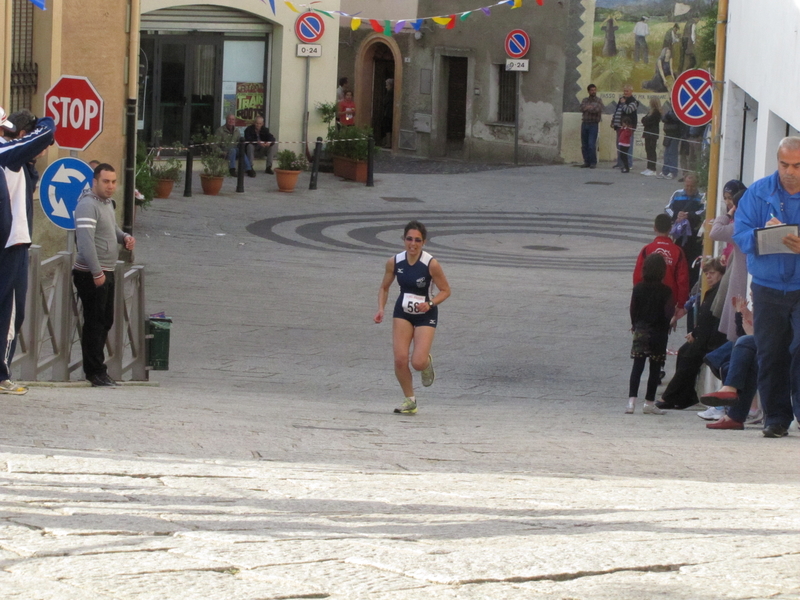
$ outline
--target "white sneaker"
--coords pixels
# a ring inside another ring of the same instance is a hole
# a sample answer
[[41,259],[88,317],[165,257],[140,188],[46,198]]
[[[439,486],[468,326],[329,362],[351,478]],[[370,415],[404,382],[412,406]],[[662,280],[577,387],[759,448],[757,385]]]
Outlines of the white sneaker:
[[666,176],[662,173],[660,172],[656,174],[656,177],[660,179],[664,179],[665,177]]
[[432,358],[429,353],[429,361],[427,366],[421,372],[421,378],[423,387],[428,387],[432,385],[435,379],[435,374],[432,362]]
[[655,175],[655,172],[651,170],[647,169],[643,171],[642,170],[641,175],[647,176],[651,176]]
[[669,179],[671,179],[670,180],[674,178],[673,174],[670,173],[666,175],[665,174],[664,178]]
[[663,415],[667,413],[664,410],[660,409],[652,403],[645,402],[642,408],[642,413],[644,414]]
[[415,399],[410,398],[406,397],[403,403],[400,407],[394,409],[394,413],[401,414],[415,414],[417,411],[417,405]]
[[624,414],[633,414],[635,410],[635,406],[637,398],[635,397],[631,397],[628,401],[626,409]]
[[748,415],[746,419],[745,424],[757,424],[762,423],[763,419],[763,413],[760,408],[753,411],[754,410],[749,411]]
[[706,410],[702,412],[697,413],[697,416],[705,420],[714,421],[718,420],[725,415],[725,407],[711,407]]
[[23,395],[27,393],[28,389],[27,387],[17,384],[10,380],[3,380],[0,384],[0,394]]

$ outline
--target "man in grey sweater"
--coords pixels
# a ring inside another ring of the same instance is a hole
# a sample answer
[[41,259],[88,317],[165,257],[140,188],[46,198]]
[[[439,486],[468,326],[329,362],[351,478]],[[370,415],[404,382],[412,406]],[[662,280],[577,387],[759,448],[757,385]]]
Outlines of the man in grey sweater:
[[106,340],[114,319],[114,269],[119,253],[119,244],[123,244],[127,250],[133,250],[135,243],[133,236],[123,233],[117,224],[111,198],[117,187],[117,178],[115,170],[111,165],[103,163],[95,167],[92,189],[83,191],[75,211],[77,254],[73,269],[73,280],[83,307],[84,321],[81,342],[84,372],[87,380],[95,387],[117,385],[107,374],[104,351]]

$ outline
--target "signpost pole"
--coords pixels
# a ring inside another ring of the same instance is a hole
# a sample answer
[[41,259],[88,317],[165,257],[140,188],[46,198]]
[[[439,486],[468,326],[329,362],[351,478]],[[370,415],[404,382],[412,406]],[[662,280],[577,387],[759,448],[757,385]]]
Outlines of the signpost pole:
[[517,71],[516,73],[515,92],[515,123],[514,146],[514,164],[519,165],[519,127],[520,99],[521,77],[521,72]]
[[305,60],[306,64],[305,89],[302,138],[303,146],[302,150],[307,156],[307,147],[306,143],[308,135],[309,111],[309,96],[310,74],[310,68],[311,58],[306,56]]
[[524,30],[518,29],[514,29],[506,36],[504,44],[504,49],[511,60],[506,60],[506,71],[516,71],[515,84],[514,146],[514,164],[519,165],[519,139],[520,117],[521,89],[521,72],[528,69],[528,60],[521,60],[528,52],[530,48],[530,37]]

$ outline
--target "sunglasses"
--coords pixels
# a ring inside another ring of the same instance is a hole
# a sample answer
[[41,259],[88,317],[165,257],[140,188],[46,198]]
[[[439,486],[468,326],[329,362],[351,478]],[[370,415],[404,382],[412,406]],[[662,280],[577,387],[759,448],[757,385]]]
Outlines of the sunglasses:
[[405,239],[405,241],[410,242],[422,243],[424,240],[420,238],[410,237],[412,236],[406,236]]

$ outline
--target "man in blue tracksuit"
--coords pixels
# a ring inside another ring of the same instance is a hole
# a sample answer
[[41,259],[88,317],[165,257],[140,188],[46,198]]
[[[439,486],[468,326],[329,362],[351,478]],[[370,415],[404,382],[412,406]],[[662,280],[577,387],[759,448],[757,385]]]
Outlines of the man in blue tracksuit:
[[751,288],[754,308],[754,334],[756,339],[759,374],[758,389],[765,415],[763,433],[765,437],[776,438],[786,436],[794,416],[792,403],[794,399],[795,413],[800,413],[800,236],[788,235],[783,238],[783,243],[790,253],[758,255],[755,230],[769,225],[788,224],[800,224],[800,137],[787,137],[782,140],[778,149],[778,171],[756,182],[749,188],[741,200],[735,216],[734,241],[747,256],[747,267],[753,279]]
[[[27,287],[28,251],[31,241],[33,206],[32,202],[33,186],[27,165],[52,143],[55,127],[52,119],[48,117],[37,120],[33,118],[22,129],[29,130],[27,135],[7,140],[0,145],[0,394],[22,395],[28,390],[10,380],[10,366],[16,343],[16,336],[23,321]],[[9,132],[18,133],[13,120],[8,119],[4,110],[0,106],[0,127]],[[14,194],[10,193],[7,175],[14,179]]]

